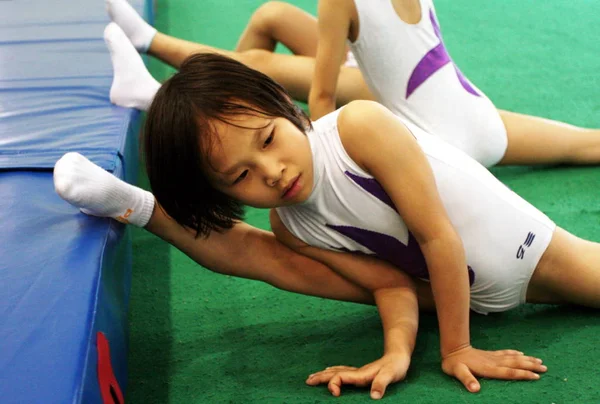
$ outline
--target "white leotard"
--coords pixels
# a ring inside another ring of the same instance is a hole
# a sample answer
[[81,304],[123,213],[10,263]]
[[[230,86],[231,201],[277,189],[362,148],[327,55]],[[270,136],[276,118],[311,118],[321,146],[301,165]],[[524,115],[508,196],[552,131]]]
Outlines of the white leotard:
[[[538,262],[549,243],[556,225],[546,216],[506,187],[482,166],[462,152],[411,124],[406,124],[422,148],[432,168],[439,194],[452,224],[460,236],[464,246],[471,279],[471,309],[483,313],[508,310],[524,302],[528,282]],[[314,129],[307,134],[312,148],[315,181],[313,191],[307,201],[301,204],[276,209],[286,228],[297,237],[310,245],[330,250],[359,252],[376,255],[396,265],[406,272],[420,278],[428,279],[428,273],[420,249],[390,199],[373,177],[359,167],[347,154],[341,142],[337,127],[338,110],[314,122]]]
[[492,166],[500,161],[507,148],[506,130],[496,108],[486,96],[462,74],[450,57],[443,43],[432,0],[420,0],[421,18],[417,24],[406,24],[397,14],[390,0],[354,0],[359,18],[359,33],[356,41],[350,47],[369,87],[376,99],[397,115],[426,131],[441,138],[462,150],[486,167]]

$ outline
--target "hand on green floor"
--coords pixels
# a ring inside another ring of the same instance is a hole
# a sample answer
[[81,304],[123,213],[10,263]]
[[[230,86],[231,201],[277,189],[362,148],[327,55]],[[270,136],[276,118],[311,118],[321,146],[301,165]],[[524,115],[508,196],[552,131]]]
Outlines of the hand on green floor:
[[308,377],[306,383],[314,386],[327,383],[329,391],[336,397],[340,395],[342,385],[349,384],[359,387],[365,387],[371,385],[371,398],[378,399],[383,396],[388,385],[403,380],[405,377],[410,364],[410,355],[390,354],[359,368],[347,366],[334,366],[313,374]]
[[512,350],[486,351],[467,346],[446,356],[442,361],[442,368],[445,373],[456,378],[463,383],[466,388],[471,392],[478,392],[480,389],[480,385],[475,376],[488,378],[510,380],[535,380],[539,379],[539,373],[547,370],[540,359],[524,355],[524,353]]

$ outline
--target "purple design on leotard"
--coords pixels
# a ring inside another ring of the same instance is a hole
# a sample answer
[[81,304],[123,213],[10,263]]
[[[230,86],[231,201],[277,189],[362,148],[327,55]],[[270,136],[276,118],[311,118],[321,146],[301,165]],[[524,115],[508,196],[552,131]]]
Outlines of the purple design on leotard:
[[350,226],[340,226],[327,224],[328,227],[364,246],[375,253],[377,257],[385,260],[398,267],[410,275],[424,279],[429,279],[426,263],[418,244],[412,235],[409,233],[408,245],[405,245],[394,237],[385,234]]
[[429,11],[430,18],[436,37],[441,41],[438,45],[432,49],[419,61],[407,83],[406,98],[408,99],[413,92],[431,76],[448,63],[452,63],[459,81],[464,89],[468,92],[476,96],[481,95],[476,91],[450,57],[444,45],[442,38],[440,29],[432,9]]
[[373,178],[366,178],[353,174],[348,171],[345,171],[345,175],[354,181],[358,185],[366,191],[396,211],[397,210],[392,200],[378,182]]
[[[351,226],[326,224],[326,226],[351,239],[372,251],[377,257],[385,260],[398,267],[407,273],[413,276],[424,279],[429,279],[429,275],[425,259],[415,238],[409,231],[408,236],[408,241],[406,245],[394,237],[373,231]],[[345,174],[363,189],[393,209],[397,212],[394,204],[390,197],[376,180],[372,178],[365,178],[346,171]],[[470,286],[474,283],[475,272],[468,266]]]

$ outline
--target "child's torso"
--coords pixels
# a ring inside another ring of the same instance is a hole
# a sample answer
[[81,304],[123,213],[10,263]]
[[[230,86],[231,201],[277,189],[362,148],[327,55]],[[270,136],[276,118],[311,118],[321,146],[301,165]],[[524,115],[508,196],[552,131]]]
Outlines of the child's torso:
[[478,161],[487,166],[497,163],[502,157],[506,148],[506,136],[503,124],[495,108],[488,98],[465,77],[451,59],[444,44],[432,0],[420,0],[421,19],[413,25],[401,20],[390,0],[354,0],[359,20],[359,31],[357,40],[350,47],[369,87],[378,101],[400,116],[431,134],[438,136],[464,151]]
[[[375,179],[356,164],[345,151],[337,127],[338,110],[314,122],[314,130],[308,133],[313,155],[314,177],[314,189],[308,200],[301,204],[277,209],[280,218],[290,232],[309,245],[331,250],[359,252],[377,256],[420,278],[428,278],[427,268],[419,247],[387,194]],[[432,169],[439,194],[451,222],[463,241],[469,266],[474,268],[486,266],[493,267],[489,262],[496,261],[499,266],[506,266],[504,261],[490,256],[498,254],[510,261],[528,232],[553,229],[553,222],[499,182],[482,166],[461,152],[412,125],[407,124],[426,156]]]

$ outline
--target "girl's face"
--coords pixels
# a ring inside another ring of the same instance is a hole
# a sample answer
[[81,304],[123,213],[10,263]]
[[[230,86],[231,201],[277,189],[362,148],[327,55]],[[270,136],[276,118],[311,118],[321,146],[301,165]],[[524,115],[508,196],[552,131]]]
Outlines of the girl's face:
[[310,196],[313,186],[313,166],[311,150],[307,136],[286,118],[276,118],[247,115],[240,115],[230,120],[241,127],[219,121],[213,122],[218,138],[211,148],[209,155],[208,175],[213,186],[227,195],[247,205],[260,208],[272,208],[300,203],[304,201]]

